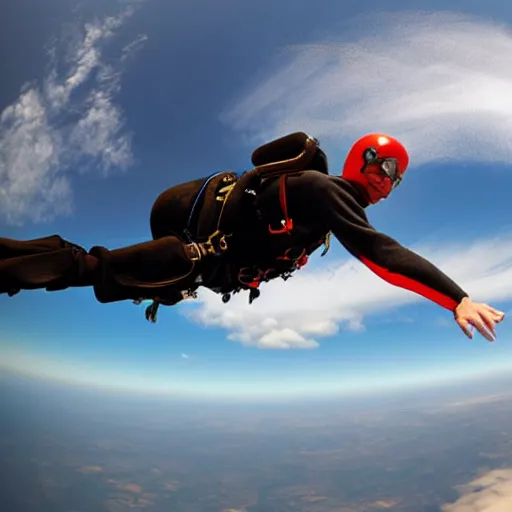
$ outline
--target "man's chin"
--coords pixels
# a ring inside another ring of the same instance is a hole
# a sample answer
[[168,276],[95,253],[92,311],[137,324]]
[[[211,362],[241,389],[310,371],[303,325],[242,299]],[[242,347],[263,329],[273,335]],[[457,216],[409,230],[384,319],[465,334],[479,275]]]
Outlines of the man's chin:
[[369,202],[372,204],[376,204],[381,201],[388,198],[390,194],[390,192],[386,193],[379,189],[370,185],[368,190],[368,194],[367,194]]

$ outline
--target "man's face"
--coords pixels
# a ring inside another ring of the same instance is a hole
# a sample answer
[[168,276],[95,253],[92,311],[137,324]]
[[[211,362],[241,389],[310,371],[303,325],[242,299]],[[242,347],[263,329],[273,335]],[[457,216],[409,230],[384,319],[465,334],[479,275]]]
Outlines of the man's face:
[[371,203],[374,204],[383,199],[387,198],[390,194],[393,188],[393,183],[390,177],[383,172],[380,164],[374,163],[367,165],[365,172],[368,184],[367,191]]

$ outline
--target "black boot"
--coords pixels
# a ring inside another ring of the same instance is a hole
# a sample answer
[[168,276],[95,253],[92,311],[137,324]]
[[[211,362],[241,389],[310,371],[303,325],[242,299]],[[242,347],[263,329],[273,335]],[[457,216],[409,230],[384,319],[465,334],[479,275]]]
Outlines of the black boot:
[[62,249],[75,248],[80,251],[86,251],[81,247],[65,240],[58,235],[53,235],[36,239],[21,241],[9,238],[0,238],[0,260],[38,254],[46,253]]
[[88,254],[83,248],[56,237],[27,242],[20,242],[2,239],[3,254],[11,257],[0,260],[0,293],[14,294],[21,290],[45,289],[49,291],[63,290],[70,287],[92,286],[97,300],[102,303],[116,302],[129,299],[133,300],[158,298],[160,302],[171,305],[182,299],[182,291],[197,288],[196,279],[199,274],[196,258],[198,256],[191,247],[187,246],[177,237],[171,236],[114,250],[109,250],[98,246],[91,249]]
[[172,305],[178,302],[183,298],[182,291],[197,288],[196,280],[200,272],[196,258],[198,254],[191,247],[184,244],[182,240],[175,236],[168,236],[159,239],[138,244],[115,250],[110,250],[99,246],[91,248],[89,253],[98,259],[100,263],[100,274],[94,286],[94,292],[97,300],[102,303],[106,303],[130,299],[136,301],[142,299],[158,299],[161,303]]
[[20,256],[12,256],[6,259],[0,260],[0,293],[7,293],[11,296],[23,290],[46,289],[50,291],[62,290],[71,286],[91,286],[94,282],[96,274],[94,270],[94,265],[90,265],[87,254],[84,249],[80,249],[75,246]]

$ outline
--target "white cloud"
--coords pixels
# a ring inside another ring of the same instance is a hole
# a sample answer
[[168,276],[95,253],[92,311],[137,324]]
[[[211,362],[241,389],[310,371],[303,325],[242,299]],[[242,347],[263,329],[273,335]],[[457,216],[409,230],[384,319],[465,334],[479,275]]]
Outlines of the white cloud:
[[[222,303],[219,296],[208,290],[200,290],[198,304],[183,307],[184,314],[202,325],[222,328],[228,331],[228,338],[246,345],[256,346],[263,349],[314,348],[318,346],[317,338],[335,334],[341,328],[353,330],[363,329],[363,320],[368,315],[385,311],[413,302],[427,302],[424,298],[406,290],[390,285],[376,276],[354,258],[335,262],[320,269],[303,268],[287,281],[277,280],[263,284],[261,297],[249,305],[246,292],[234,295],[229,304]],[[476,242],[472,245],[453,245],[442,247],[419,247],[415,250],[426,257],[454,279],[476,300],[492,302],[512,299],[512,259],[512,235]]]
[[133,55],[134,51],[138,49],[145,43],[148,38],[146,35],[140,35],[140,36],[130,43],[123,48],[123,54],[122,59],[123,61],[129,58]]
[[33,83],[24,85],[17,100],[5,108],[0,117],[0,215],[10,224],[21,224],[28,220],[37,222],[52,219],[57,215],[69,213],[72,209],[72,188],[70,178],[71,172],[83,172],[95,166],[104,175],[116,169],[125,170],[132,162],[130,134],[124,132],[123,112],[114,102],[115,95],[119,90],[124,60],[145,41],[145,36],[138,37],[134,42],[123,49],[117,62],[106,64],[102,59],[102,51],[106,42],[114,36],[126,17],[132,14],[132,8],[127,8],[119,16],[89,23],[51,51],[50,69],[42,84]]
[[284,49],[268,71],[268,77],[260,81],[250,78],[250,90],[223,114],[222,119],[234,129],[253,139],[253,143],[259,143],[301,128],[338,147],[347,147],[363,133],[378,130],[387,131],[401,138],[408,146],[412,155],[411,164],[419,164],[438,159],[455,159],[510,162],[512,155],[512,97],[510,93],[512,37],[509,27],[454,13],[376,14],[349,21],[354,41],[340,41],[333,37],[330,41],[315,42]]
[[181,353],[181,357],[184,359],[189,359],[189,355],[185,354],[186,353]]
[[459,488],[461,496],[454,503],[444,504],[442,507],[442,512],[510,512],[512,509],[512,468],[505,468],[493,470],[482,476]]
[[499,402],[504,401],[509,401],[512,397],[512,393],[499,393],[483,396],[479,396],[454,402],[448,402],[442,407],[450,409],[458,409],[472,407],[476,405],[486,404]]

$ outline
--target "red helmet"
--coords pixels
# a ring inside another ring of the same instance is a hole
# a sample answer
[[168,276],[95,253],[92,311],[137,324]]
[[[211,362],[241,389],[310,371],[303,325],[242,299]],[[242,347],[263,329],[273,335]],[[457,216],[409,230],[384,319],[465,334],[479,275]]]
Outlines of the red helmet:
[[343,167],[342,177],[360,185],[368,201],[373,204],[387,197],[390,193],[400,182],[409,164],[409,155],[403,144],[396,139],[388,135],[380,133],[370,133],[358,139],[349,151]]

